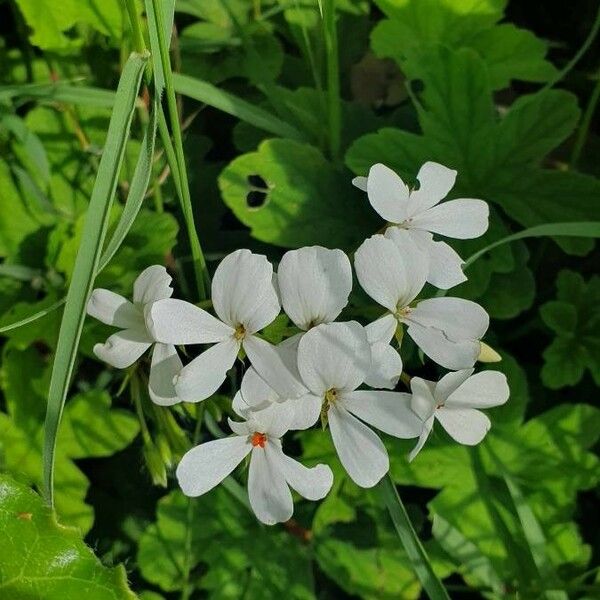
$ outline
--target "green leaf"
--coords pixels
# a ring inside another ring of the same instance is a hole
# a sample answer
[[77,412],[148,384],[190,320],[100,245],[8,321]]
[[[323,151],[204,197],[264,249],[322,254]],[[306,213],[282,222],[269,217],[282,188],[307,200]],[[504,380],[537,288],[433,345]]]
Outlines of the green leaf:
[[[371,210],[360,200],[361,196],[351,185],[349,176],[334,169],[317,149],[311,146],[292,141],[275,139],[262,142],[257,152],[242,155],[233,161],[219,176],[219,185],[224,201],[244,224],[251,228],[251,234],[259,240],[286,247],[319,244],[329,247],[351,248],[378,226]],[[258,193],[260,204],[256,207],[253,195]],[[261,178],[265,185],[263,189]]]
[[[250,512],[221,487],[201,497],[188,499],[176,490],[160,500],[158,507],[157,521],[149,526],[140,539],[138,561],[142,574],[147,580],[165,591],[175,591],[183,588],[186,560],[193,569],[202,563],[208,566],[207,575],[195,581],[201,589],[208,591],[210,598],[236,599],[242,597],[256,599],[267,597],[314,598],[312,576],[309,559],[309,549],[282,528],[261,526]],[[191,527],[191,555],[185,545],[187,527]],[[191,517],[188,521],[188,502],[192,511]]]
[[[600,221],[600,206],[596,201],[600,193],[600,180],[581,174],[540,168],[544,155],[560,144],[571,131],[580,114],[572,95],[565,91],[553,90],[520,98],[501,119],[494,108],[486,67],[474,52],[469,50],[452,51],[440,48],[429,53],[427,62],[419,75],[425,86],[418,105],[422,137],[393,129],[385,129],[358,139],[346,154],[346,163],[358,174],[364,175],[371,164],[382,162],[413,180],[425,157],[458,170],[457,184],[451,195],[459,197],[479,197],[496,204],[513,220],[525,227],[554,223]],[[558,241],[564,248],[586,252],[591,248],[591,240]]]
[[377,56],[393,58],[410,78],[418,76],[426,63],[428,50],[437,45],[443,45],[454,50],[465,48],[475,50],[486,66],[493,90],[507,87],[513,79],[536,82],[548,81],[556,75],[556,69],[544,58],[549,45],[527,30],[520,29],[511,24],[496,24],[503,16],[505,0],[378,0],[377,3],[390,18],[380,21],[373,30],[371,38],[372,47]]
[[557,280],[557,300],[546,303],[539,309],[542,319],[557,335],[544,352],[544,366],[542,370],[542,380],[546,386],[556,389],[577,384],[582,378],[585,371],[589,370],[596,384],[600,385],[600,277],[594,275],[587,283],[580,274],[564,270],[559,273]]
[[421,588],[402,549],[384,548],[360,548],[351,543],[332,538],[321,541],[317,547],[316,557],[321,569],[343,589],[348,593],[368,600],[383,599],[390,600],[401,598],[408,600],[415,600],[421,596]]
[[55,4],[48,0],[16,0],[27,24],[32,30],[30,37],[31,43],[41,48],[55,50],[68,48],[78,44],[64,34],[78,23],[84,23],[115,40],[120,40],[123,33],[122,11],[118,0],[104,0],[100,4],[90,0],[64,0],[60,6],[60,10],[56,10]]
[[[493,426],[483,445],[490,447],[495,455],[501,459],[503,468],[519,486],[522,493],[522,501],[527,503],[545,533],[547,559],[555,572],[566,566],[585,567],[590,557],[590,550],[583,542],[575,524],[571,520],[576,506],[575,499],[579,490],[593,488],[600,480],[600,460],[588,450],[596,443],[600,434],[600,411],[588,405],[561,405],[518,427],[500,428]],[[470,471],[468,453],[462,463],[468,472],[449,483],[429,504],[431,511],[473,544],[491,563],[494,570],[509,585],[522,570],[523,566],[501,543],[496,527],[487,510],[481,491],[473,478],[468,475]],[[515,542],[522,549],[526,548],[521,524],[515,511],[510,509],[512,502],[502,479],[503,473],[492,460],[486,460],[484,466],[489,482],[491,495],[486,495],[485,502],[492,502]],[[427,463],[418,467],[419,458],[413,461],[426,478]]]
[[110,569],[101,564],[90,548],[86,546],[75,529],[58,524],[53,513],[29,487],[13,480],[5,474],[0,474],[0,528],[3,533],[3,542],[0,551],[0,597],[21,599],[42,597],[46,600],[74,600],[84,597],[88,600],[135,600],[136,596],[129,588],[125,571],[122,566]]
[[108,224],[108,219],[120,169],[124,158],[126,141],[128,137],[139,85],[148,56],[132,54],[125,65],[117,92],[117,97],[95,183],[86,217],[86,221],[65,306],[53,368],[48,397],[45,432],[44,469],[45,492],[48,500],[52,502],[53,488],[53,469],[57,435],[63,408],[74,367],[75,359],[85,316],[85,307],[93,285]]
[[[74,459],[109,456],[129,445],[138,433],[139,427],[137,419],[128,411],[112,408],[109,394],[104,391],[92,389],[75,395],[66,405],[62,426],[61,443],[58,449],[55,472],[55,506],[61,521],[78,528],[84,532],[90,529],[93,521],[93,509],[84,503],[90,482],[73,462]],[[12,346],[12,341],[4,350],[2,361],[2,387],[6,401],[8,414],[0,413],[0,452],[3,468],[9,470],[16,478],[41,487],[42,475],[43,419],[50,371],[42,356],[33,348],[18,350]]]

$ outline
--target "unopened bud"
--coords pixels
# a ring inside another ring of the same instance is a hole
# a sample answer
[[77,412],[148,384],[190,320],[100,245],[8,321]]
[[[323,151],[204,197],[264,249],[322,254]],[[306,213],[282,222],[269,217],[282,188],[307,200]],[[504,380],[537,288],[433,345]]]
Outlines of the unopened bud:
[[485,343],[480,341],[480,352],[478,358],[479,362],[489,363],[500,362],[502,358],[499,353],[495,351],[492,347]]

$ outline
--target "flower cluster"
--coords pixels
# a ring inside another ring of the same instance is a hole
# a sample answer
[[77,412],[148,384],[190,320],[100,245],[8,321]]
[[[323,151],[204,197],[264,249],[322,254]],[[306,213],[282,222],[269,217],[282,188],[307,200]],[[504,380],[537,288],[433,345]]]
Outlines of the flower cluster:
[[[148,267],[134,283],[133,303],[107,290],[95,289],[88,304],[89,315],[123,329],[93,349],[98,357],[117,368],[129,367],[153,345],[149,385],[150,398],[159,405],[170,405],[180,401],[199,402],[217,392],[241,352],[251,363],[232,402],[231,436],[198,445],[185,454],[176,471],[181,490],[190,497],[203,494],[222,482],[249,454],[248,491],[251,505],[259,520],[269,524],[288,520],[294,511],[290,488],[309,500],[323,499],[334,483],[330,466],[319,464],[310,469],[283,453],[281,438],[289,431],[308,429],[319,421],[328,429],[341,463],[355,484],[367,488],[376,485],[389,469],[388,453],[376,430],[400,439],[419,438],[409,460],[424,446],[436,419],[456,442],[471,445],[479,443],[490,428],[490,420],[479,409],[502,405],[510,395],[504,374],[491,370],[473,374],[490,320],[484,309],[472,301],[446,296],[418,299],[427,282],[443,291],[465,280],[460,256],[445,242],[434,240],[434,234],[462,239],[479,237],[488,227],[488,204],[472,198],[441,202],[453,187],[457,172],[428,161],[418,172],[419,188],[411,191],[398,175],[382,164],[373,165],[366,178],[356,178],[353,183],[366,192],[373,208],[388,222],[383,232],[366,239],[354,254],[354,272],[362,288],[386,313],[366,326],[354,321],[336,321],[348,303],[353,281],[351,261],[343,251],[314,246],[286,252],[275,271],[267,258],[244,249],[226,256],[215,271],[211,290],[214,315],[186,301],[172,298],[171,279],[162,266]],[[435,383],[414,376],[410,381],[411,393],[393,392],[403,372],[402,358],[392,343],[395,338],[399,347],[403,328],[425,355],[450,372]],[[298,331],[276,346],[266,341],[258,333],[275,320],[282,308]],[[183,367],[175,346],[205,344],[209,346]]]

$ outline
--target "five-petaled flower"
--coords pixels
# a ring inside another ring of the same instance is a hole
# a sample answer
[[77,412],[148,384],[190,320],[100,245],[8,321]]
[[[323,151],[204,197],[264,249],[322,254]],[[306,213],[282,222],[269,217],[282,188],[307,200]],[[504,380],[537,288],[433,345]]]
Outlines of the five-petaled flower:
[[362,288],[377,302],[390,312],[376,321],[376,327],[391,338],[399,322],[406,324],[408,334],[422,350],[427,355],[443,367],[454,370],[472,367],[480,353],[480,341],[489,326],[489,318],[483,307],[466,299],[444,297],[430,298],[411,305],[426,284],[428,257],[395,229],[389,229],[389,237],[377,234],[363,242],[355,254],[355,270]]
[[473,368],[446,374],[436,383],[416,377],[411,378],[411,387],[412,393],[411,408],[422,419],[422,430],[417,444],[410,454],[409,460],[413,460],[424,445],[431,432],[436,418],[448,433],[456,442],[467,445],[475,445],[482,441],[491,425],[488,417],[478,409],[490,408],[502,405],[509,399],[509,389],[505,375],[497,371],[484,371],[473,375]]
[[148,325],[156,339],[166,343],[179,345],[198,344],[215,344],[185,366],[174,379],[176,392],[182,400],[192,402],[204,400],[215,392],[225,380],[226,373],[233,365],[241,346],[254,363],[267,351],[265,361],[270,361],[269,344],[254,334],[271,323],[280,311],[280,303],[273,281],[273,267],[265,257],[243,249],[234,252],[225,257],[216,270],[212,283],[212,303],[218,319],[206,311],[188,302],[174,299],[167,299],[154,303],[147,312]]
[[99,288],[94,290],[88,302],[87,313],[106,324],[118,327],[122,330],[110,336],[106,342],[94,345],[94,352],[100,359],[117,368],[127,368],[136,361],[154,344],[149,380],[149,395],[156,404],[170,405],[180,402],[172,383],[173,379],[183,366],[174,346],[169,343],[160,343],[148,325],[147,315],[154,303],[170,297],[173,292],[171,285],[172,280],[163,266],[155,265],[147,268],[140,274],[134,283],[133,302],[109,290]]
[[329,466],[321,464],[308,468],[283,453],[280,437],[288,430],[288,422],[268,407],[263,410],[255,412],[244,422],[228,420],[230,427],[235,435],[207,442],[191,449],[183,457],[176,470],[177,479],[182,490],[187,496],[199,496],[209,491],[226,478],[242,461],[246,456],[251,455],[248,476],[248,492],[250,504],[258,519],[264,523],[273,524],[289,520],[293,513],[293,502],[290,487],[306,499],[315,500],[323,498],[330,491],[333,481],[333,475]]
[[[420,420],[410,408],[408,395],[395,392],[357,389],[365,380],[371,369],[371,349],[365,329],[356,321],[322,324],[305,333],[299,341],[295,368],[286,360],[281,362],[286,364],[304,390],[301,396],[294,398],[292,389],[285,397],[290,398],[285,404],[301,403],[301,412],[308,416],[307,422],[314,424],[322,413],[328,422],[334,445],[342,464],[350,476],[361,487],[373,487],[389,469],[389,459],[381,439],[365,423],[372,425],[383,432],[399,438],[410,438],[417,437],[422,428]],[[283,386],[290,376],[288,372],[280,380],[277,373],[269,373],[274,378],[267,381],[272,387]]]
[[489,208],[486,202],[478,199],[462,198],[439,203],[448,195],[455,183],[457,172],[435,162],[426,162],[420,169],[417,176],[419,183],[418,189],[411,190],[397,174],[383,164],[376,164],[371,167],[367,177],[357,177],[352,181],[356,187],[367,192],[369,201],[378,214],[396,227],[411,243],[425,252],[429,258],[427,281],[441,289],[448,289],[466,280],[462,268],[463,260],[446,242],[433,240],[433,234],[459,239],[470,239],[480,237],[488,228]]

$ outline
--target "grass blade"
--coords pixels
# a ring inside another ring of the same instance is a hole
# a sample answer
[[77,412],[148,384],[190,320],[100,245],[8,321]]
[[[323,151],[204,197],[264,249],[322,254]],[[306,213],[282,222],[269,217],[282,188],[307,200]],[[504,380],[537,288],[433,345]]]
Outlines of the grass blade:
[[118,180],[118,176],[124,159],[125,150],[143,71],[148,60],[148,55],[132,54],[126,63],[118,86],[114,108],[109,125],[105,144],[86,216],[82,235],[66,300],[51,377],[44,431],[44,490],[47,501],[53,503],[54,458],[57,434],[67,393],[70,383],[86,311],[86,304],[92,289],[108,224],[108,219]]
[[323,0],[320,4],[323,23],[323,33],[325,45],[327,72],[327,110],[328,116],[330,153],[332,160],[337,161],[339,157],[341,140],[341,107],[338,40],[336,21],[336,10],[334,0]]
[[0,101],[5,102],[16,98],[20,100],[38,100],[42,102],[57,102],[99,108],[113,108],[115,100],[115,92],[108,90],[85,86],[78,86],[66,83],[57,83],[53,84],[25,84],[0,86]]
[[387,507],[397,532],[415,572],[430,600],[451,600],[443,585],[433,570],[431,563],[424,548],[415,531],[393,481],[388,474],[378,485],[379,489]]
[[489,251],[501,245],[526,238],[539,237],[575,237],[600,238],[600,222],[567,222],[563,223],[557,223],[545,224],[526,229],[496,241],[470,256],[466,261],[464,267],[465,269]]
[[162,72],[164,79],[171,130],[173,137],[180,185],[182,193],[181,200],[181,205],[191,250],[198,293],[201,300],[206,298],[209,279],[206,263],[195,226],[183,149],[183,142],[173,81],[173,77],[166,38],[164,11],[159,0],[146,0],[146,10],[149,16],[149,23],[155,31],[150,37],[151,41],[158,40],[158,48],[155,43],[151,47],[153,55],[160,57]]
[[533,562],[537,570],[538,578],[543,590],[541,596],[549,600],[569,600],[566,591],[560,589],[562,585],[546,552],[547,541],[541,526],[518,484],[508,472],[504,465],[492,449],[488,447],[488,452],[500,473],[508,490],[516,513],[518,518]]
[[152,110],[149,123],[144,137],[133,176],[130,185],[129,191],[123,212],[110,240],[101,256],[98,271],[103,270],[113,257],[121,245],[130,229],[142,205],[151,178],[154,150],[157,130],[158,114],[161,109],[157,99],[155,99]]
[[222,90],[206,82],[185,75],[174,73],[173,78],[174,87],[178,93],[199,101],[240,119],[254,126],[277,136],[301,141],[305,140],[305,136],[296,128],[265,110],[250,103],[236,96]]

